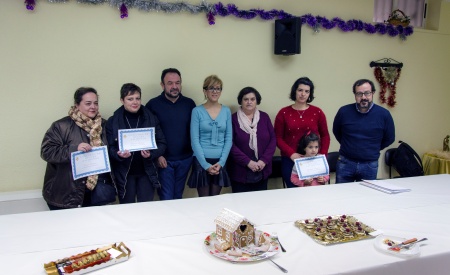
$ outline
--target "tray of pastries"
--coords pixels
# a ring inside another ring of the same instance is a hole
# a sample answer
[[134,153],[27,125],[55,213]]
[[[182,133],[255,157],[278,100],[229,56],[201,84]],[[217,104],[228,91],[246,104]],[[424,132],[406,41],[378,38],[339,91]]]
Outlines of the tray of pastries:
[[345,215],[336,215],[332,216],[321,216],[310,219],[296,220],[295,225],[317,242],[323,245],[328,245],[348,242],[366,239],[373,238],[369,233],[373,232],[376,230],[351,216]]
[[109,266],[128,260],[131,252],[129,248],[124,245],[126,244],[122,243],[116,243],[100,248],[95,249],[61,259],[44,264],[44,268],[47,275],[78,275],[83,274]]

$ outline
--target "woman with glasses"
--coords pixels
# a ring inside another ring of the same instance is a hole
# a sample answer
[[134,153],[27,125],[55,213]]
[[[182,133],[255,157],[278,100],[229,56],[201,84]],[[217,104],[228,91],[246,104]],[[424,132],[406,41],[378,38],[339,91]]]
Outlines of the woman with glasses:
[[294,160],[302,156],[296,152],[301,137],[309,131],[319,134],[320,142],[320,149],[319,154],[327,154],[330,142],[330,137],[327,125],[326,117],[323,111],[319,108],[310,104],[314,99],[314,83],[307,77],[301,77],[295,81],[291,89],[290,98],[295,103],[281,109],[276,116],[274,127],[278,146],[280,150],[282,158],[282,176],[287,188],[296,187],[290,180],[292,169],[294,165]]
[[190,131],[192,148],[194,152],[194,157],[191,174],[187,184],[191,188],[197,188],[199,197],[208,196],[212,196],[220,194],[222,187],[227,187],[231,185],[225,168],[225,164],[232,145],[232,135],[231,112],[229,108],[219,103],[219,99],[221,95],[223,84],[222,80],[215,75],[211,75],[204,80],[203,91],[206,101],[205,103],[194,108],[192,112]]

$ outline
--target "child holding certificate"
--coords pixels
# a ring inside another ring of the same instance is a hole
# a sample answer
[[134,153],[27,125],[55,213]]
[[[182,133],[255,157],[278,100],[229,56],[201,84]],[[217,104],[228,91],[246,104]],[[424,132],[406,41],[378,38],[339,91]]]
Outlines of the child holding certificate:
[[[300,140],[299,145],[297,151],[302,157],[313,157],[318,155],[319,149],[320,140],[319,136],[309,130]],[[319,176],[315,178],[311,178],[303,180],[300,179],[298,175],[296,165],[294,165],[291,175],[291,182],[295,185],[300,187],[311,186],[324,185],[329,179],[329,175],[323,176]]]

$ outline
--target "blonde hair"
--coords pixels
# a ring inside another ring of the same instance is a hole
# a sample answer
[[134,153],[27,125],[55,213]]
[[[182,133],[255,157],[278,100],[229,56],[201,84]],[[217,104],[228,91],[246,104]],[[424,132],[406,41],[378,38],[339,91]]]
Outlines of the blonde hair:
[[210,87],[218,84],[222,89],[223,87],[223,83],[221,79],[216,75],[211,75],[207,77],[206,77],[203,84],[203,90],[207,90],[209,86]]

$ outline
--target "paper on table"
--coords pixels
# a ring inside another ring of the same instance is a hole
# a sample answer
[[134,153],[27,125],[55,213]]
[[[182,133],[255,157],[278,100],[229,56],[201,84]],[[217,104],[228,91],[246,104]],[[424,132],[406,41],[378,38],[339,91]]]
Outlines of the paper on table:
[[395,194],[403,192],[408,192],[412,189],[404,188],[395,185],[388,181],[382,180],[364,180],[359,184],[381,191],[390,194]]

